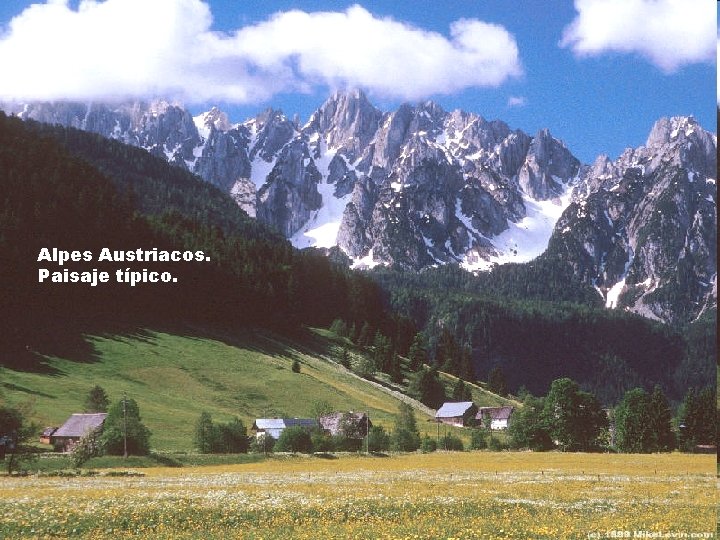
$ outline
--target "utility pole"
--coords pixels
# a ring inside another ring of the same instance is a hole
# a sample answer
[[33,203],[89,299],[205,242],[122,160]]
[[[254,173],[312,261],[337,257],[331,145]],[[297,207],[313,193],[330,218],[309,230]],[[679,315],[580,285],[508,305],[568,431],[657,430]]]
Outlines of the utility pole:
[[369,455],[369,412],[366,412],[366,454]]
[[123,397],[123,416],[124,430],[123,428],[124,436],[124,448],[123,457],[126,458],[128,457],[127,444],[127,414],[126,399],[126,395],[124,392]]

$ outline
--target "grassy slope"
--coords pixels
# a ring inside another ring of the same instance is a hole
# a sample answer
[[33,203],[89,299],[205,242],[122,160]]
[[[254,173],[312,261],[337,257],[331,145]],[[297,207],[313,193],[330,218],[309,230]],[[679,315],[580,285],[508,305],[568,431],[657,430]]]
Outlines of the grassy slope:
[[[76,362],[69,358],[48,357],[48,373],[21,372],[0,368],[0,381],[3,397],[12,404],[29,403],[33,407],[32,419],[41,426],[62,424],[72,412],[81,412],[87,391],[96,384],[102,385],[112,400],[120,399],[123,392],[138,402],[143,419],[152,432],[151,445],[158,450],[191,451],[194,425],[201,411],[209,411],[215,421],[226,421],[237,415],[249,426],[256,417],[290,416],[311,417],[314,403],[323,399],[339,410],[369,410],[373,422],[391,429],[398,404],[397,398],[352,374],[334,362],[339,356],[339,346],[322,331],[314,331],[301,340],[293,341],[262,333],[248,333],[242,336],[220,336],[216,339],[142,330],[120,335],[86,337],[94,350],[94,362]],[[435,425],[427,421],[427,411],[417,405],[416,412],[421,433],[435,434]],[[301,374],[292,373],[291,366],[294,358],[301,362]]]

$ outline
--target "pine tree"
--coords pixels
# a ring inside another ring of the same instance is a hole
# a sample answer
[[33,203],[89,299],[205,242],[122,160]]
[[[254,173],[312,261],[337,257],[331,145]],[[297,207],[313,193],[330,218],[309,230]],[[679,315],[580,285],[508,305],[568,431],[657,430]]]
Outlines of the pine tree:
[[693,449],[695,445],[706,444],[713,444],[716,438],[717,416],[715,394],[709,387],[698,393],[694,389],[690,389],[686,395],[680,408],[678,423],[680,430],[680,443],[683,450],[688,451]]
[[202,412],[195,425],[194,438],[194,447],[201,453],[212,453],[215,445],[214,436],[215,438],[215,432],[214,427],[210,413],[206,412]]
[[335,319],[329,329],[331,332],[340,337],[346,337],[348,334],[347,324],[341,319]]
[[666,398],[659,385],[656,385],[650,397],[650,413],[651,431],[653,435],[653,452],[659,451],[661,452],[670,451],[674,449],[676,445],[676,439],[672,424],[672,412]]
[[347,369],[350,369],[351,365],[349,354],[347,347],[343,347],[342,352],[341,350],[340,364]]
[[507,387],[505,377],[503,372],[500,367],[496,366],[497,367],[492,368],[488,374],[488,389],[492,392],[498,395],[503,396],[507,395]]
[[452,334],[447,328],[443,328],[438,343],[436,351],[436,365],[445,372],[454,374],[458,374],[460,361],[460,350]]
[[417,372],[427,361],[427,354],[425,336],[421,333],[417,333],[414,338],[408,354],[409,356],[410,364],[409,369],[414,372]]
[[453,387],[452,394],[451,396],[452,400],[457,402],[472,401],[472,394],[470,388],[466,385],[462,379],[458,379]]
[[85,411],[89,413],[101,413],[106,412],[110,402],[108,397],[104,389],[98,385],[95,385],[89,392],[85,401]]
[[439,379],[438,373],[436,368],[429,369],[424,368],[414,374],[409,384],[408,393],[423,403],[432,408],[437,408],[444,402],[446,397],[444,388]]
[[415,451],[420,447],[420,437],[417,428],[417,423],[414,412],[411,406],[404,402],[399,402],[398,414],[396,417],[395,428],[392,435],[392,446],[394,450],[410,452]]
[[472,349],[470,345],[465,345],[460,351],[458,370],[458,375],[459,377],[469,381],[475,380],[475,372],[472,360]]
[[357,341],[357,345],[360,347],[366,347],[370,345],[371,341],[371,332],[372,330],[368,322],[366,321],[361,328]]
[[390,356],[391,359],[388,373],[390,376],[392,381],[399,384],[403,382],[403,376],[401,368],[401,364],[399,356],[392,350]]

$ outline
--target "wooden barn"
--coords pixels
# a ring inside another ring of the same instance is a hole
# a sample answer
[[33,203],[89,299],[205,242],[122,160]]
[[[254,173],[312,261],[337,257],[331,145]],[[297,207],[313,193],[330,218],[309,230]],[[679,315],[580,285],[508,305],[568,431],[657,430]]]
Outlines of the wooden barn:
[[510,419],[514,410],[513,406],[504,406],[500,407],[480,407],[477,413],[476,418],[479,425],[485,426],[489,418],[490,424],[490,429],[495,430],[500,430],[507,429],[509,425]]
[[473,402],[445,402],[437,411],[435,415],[436,421],[442,423],[459,427],[473,426],[478,409]]
[[97,430],[101,430],[107,415],[106,413],[98,413],[84,414],[77,413],[72,415],[67,421],[50,436],[50,443],[54,446],[57,451],[69,452],[82,437],[91,432]]

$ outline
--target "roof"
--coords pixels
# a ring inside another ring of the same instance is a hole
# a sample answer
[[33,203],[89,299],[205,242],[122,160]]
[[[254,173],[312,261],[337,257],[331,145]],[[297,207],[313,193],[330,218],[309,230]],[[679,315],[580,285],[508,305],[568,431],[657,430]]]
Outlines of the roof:
[[263,430],[281,430],[293,426],[298,426],[310,428],[317,426],[316,420],[312,419],[290,418],[271,418],[269,419],[256,419],[251,429],[258,431]]
[[48,437],[52,435],[57,431],[58,427],[47,427],[42,431],[41,436],[44,437]]
[[474,406],[474,402],[445,402],[437,411],[435,415],[436,418],[445,418],[462,417]]
[[93,413],[91,414],[72,414],[70,418],[59,428],[53,434],[54,437],[82,437],[91,431],[101,427],[105,420],[107,413]]
[[349,418],[353,420],[356,424],[360,424],[364,429],[366,420],[369,426],[372,426],[372,421],[371,423],[364,412],[351,412],[346,413],[340,412],[336,412],[320,416],[319,419],[319,423],[322,428],[330,432],[330,434],[335,435],[340,433],[340,423],[344,415],[349,415]]
[[284,423],[285,423],[285,427],[289,427],[298,426],[309,428],[315,427],[318,425],[316,419],[309,419],[294,418],[290,419],[283,419]]
[[512,414],[515,409],[511,406],[505,406],[501,407],[481,407],[476,415],[476,419],[481,420],[485,416],[489,415],[492,420],[508,420]]

